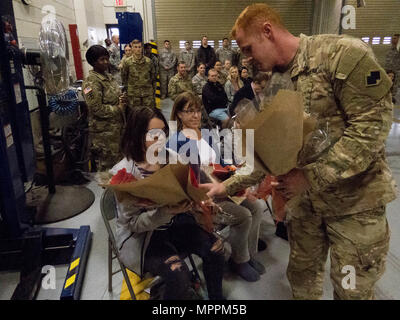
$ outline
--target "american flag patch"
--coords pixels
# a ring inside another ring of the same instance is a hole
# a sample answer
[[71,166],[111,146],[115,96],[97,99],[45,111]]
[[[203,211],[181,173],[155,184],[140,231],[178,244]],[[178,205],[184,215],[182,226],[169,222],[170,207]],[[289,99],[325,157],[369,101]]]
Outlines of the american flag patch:
[[88,87],[84,90],[84,94],[86,95],[92,91],[92,88]]

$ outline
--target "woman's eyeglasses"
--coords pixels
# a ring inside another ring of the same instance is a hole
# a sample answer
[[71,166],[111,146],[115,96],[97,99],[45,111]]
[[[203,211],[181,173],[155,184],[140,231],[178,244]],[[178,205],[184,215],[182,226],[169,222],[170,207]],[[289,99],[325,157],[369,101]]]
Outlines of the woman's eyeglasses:
[[161,138],[166,139],[167,136],[168,138],[169,131],[168,127],[165,127],[161,129],[152,129],[147,131],[146,137],[147,141],[157,141]]
[[189,109],[185,110],[180,111],[184,113],[185,113],[190,116],[194,115],[196,112],[197,114],[201,113],[201,109]]

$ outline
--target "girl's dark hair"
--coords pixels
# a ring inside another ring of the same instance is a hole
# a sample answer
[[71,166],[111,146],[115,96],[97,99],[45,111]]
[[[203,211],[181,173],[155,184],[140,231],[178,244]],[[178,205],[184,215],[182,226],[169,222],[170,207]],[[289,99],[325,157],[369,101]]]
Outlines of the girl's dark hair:
[[94,45],[90,47],[86,53],[86,59],[89,64],[93,67],[96,62],[100,57],[105,56],[109,57],[110,55],[107,49],[100,45]]
[[182,111],[187,104],[189,103],[190,106],[193,106],[201,110],[202,106],[200,98],[196,95],[191,92],[187,91],[189,92],[184,92],[178,95],[175,101],[172,109],[171,116],[170,120],[175,121],[177,121],[177,128],[180,132],[183,128],[182,122],[178,116],[178,113]]
[[141,162],[145,161],[146,149],[145,145],[148,125],[153,118],[159,119],[163,121],[165,125],[165,133],[168,137],[168,124],[164,116],[160,110],[156,108],[146,107],[135,107],[131,112],[128,118],[127,124],[123,135],[121,141],[121,152],[128,160],[132,160],[136,162]]

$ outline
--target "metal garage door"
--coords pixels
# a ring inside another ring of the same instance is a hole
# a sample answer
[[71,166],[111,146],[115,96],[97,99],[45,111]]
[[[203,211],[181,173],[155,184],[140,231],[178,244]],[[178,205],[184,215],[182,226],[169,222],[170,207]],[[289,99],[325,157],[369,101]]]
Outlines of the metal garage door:
[[400,1],[396,0],[365,0],[366,6],[364,7],[357,8],[357,0],[347,0],[345,5],[353,5],[356,9],[356,28],[347,30],[343,29],[342,33],[354,36],[362,39],[371,45],[379,61],[384,64],[386,53],[390,47],[391,36],[396,33],[400,33],[400,20],[399,16],[400,10]]
[[[170,40],[175,50],[178,51],[179,41],[186,40],[192,41],[201,40],[201,36],[205,33],[208,37],[209,41],[215,40],[215,47],[218,47],[218,42],[228,35],[237,17],[244,8],[256,1],[239,0],[155,0],[155,11],[158,43],[161,45],[165,39]],[[312,0],[270,0],[265,2],[279,11],[287,28],[294,34],[297,35],[301,33],[310,34],[313,12]]]

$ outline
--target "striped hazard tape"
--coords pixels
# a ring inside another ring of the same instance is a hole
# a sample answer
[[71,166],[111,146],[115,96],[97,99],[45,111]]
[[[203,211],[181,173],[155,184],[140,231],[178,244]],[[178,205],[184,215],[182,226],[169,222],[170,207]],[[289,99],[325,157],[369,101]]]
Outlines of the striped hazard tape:
[[66,289],[75,283],[78,269],[77,267],[78,267],[80,262],[80,258],[75,259],[70,265],[69,272],[68,270],[68,275],[67,279],[65,283],[64,289]]
[[[161,91],[160,76],[158,73],[157,76],[156,90],[155,94],[156,106],[158,109],[161,109]],[[150,43],[152,47],[152,53],[158,57],[158,48],[156,42],[150,42]]]

